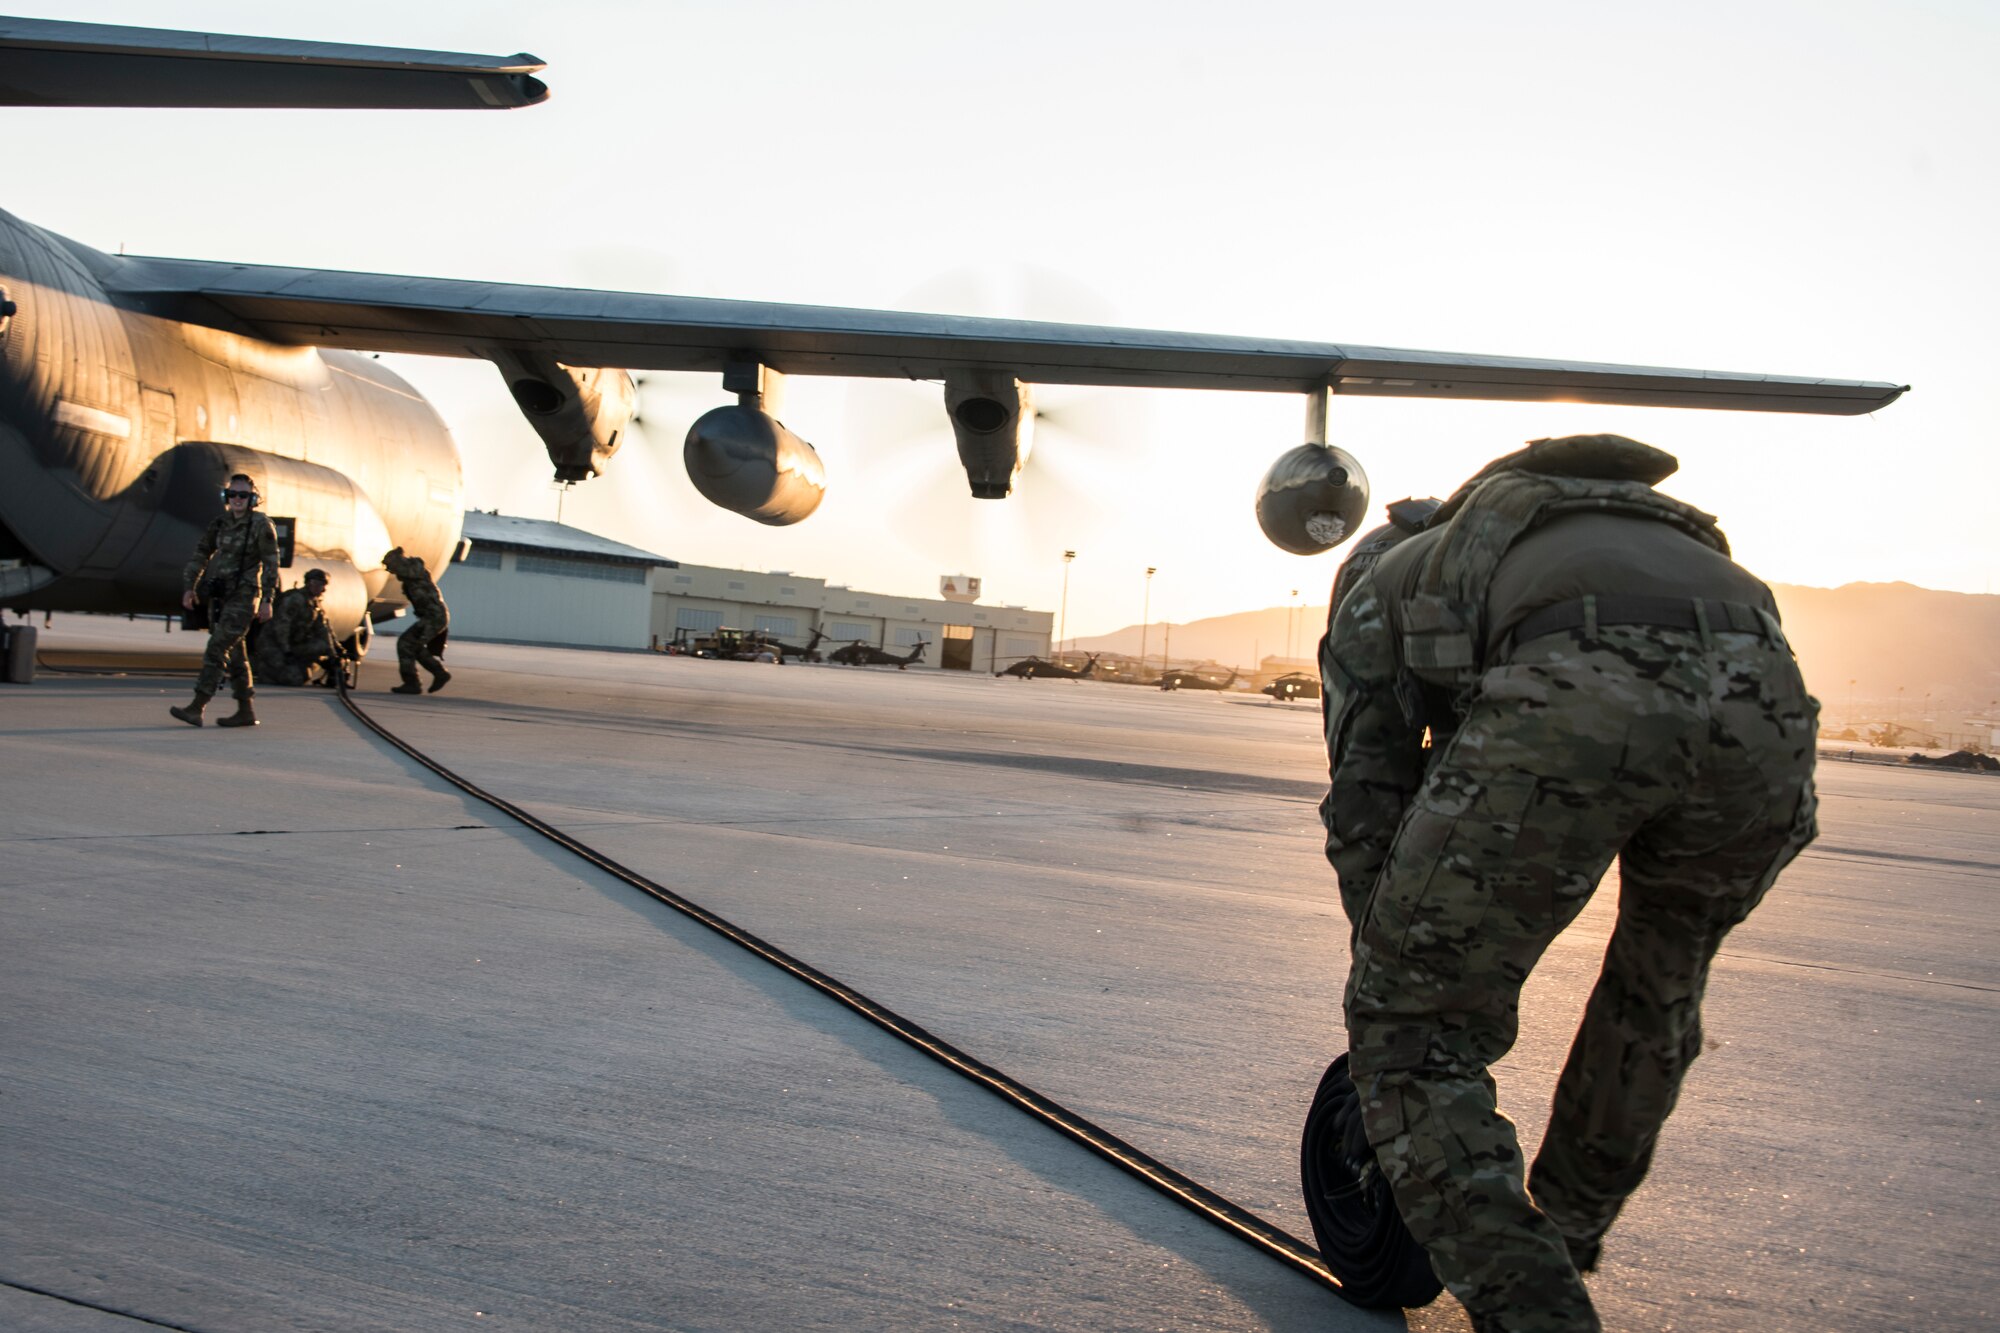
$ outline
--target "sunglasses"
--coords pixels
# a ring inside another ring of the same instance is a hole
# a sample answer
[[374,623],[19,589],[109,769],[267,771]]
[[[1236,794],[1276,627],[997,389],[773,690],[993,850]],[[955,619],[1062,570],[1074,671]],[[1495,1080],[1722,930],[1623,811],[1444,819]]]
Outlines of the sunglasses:
[[255,498],[255,492],[225,489],[220,493],[225,502],[236,499],[250,500]]

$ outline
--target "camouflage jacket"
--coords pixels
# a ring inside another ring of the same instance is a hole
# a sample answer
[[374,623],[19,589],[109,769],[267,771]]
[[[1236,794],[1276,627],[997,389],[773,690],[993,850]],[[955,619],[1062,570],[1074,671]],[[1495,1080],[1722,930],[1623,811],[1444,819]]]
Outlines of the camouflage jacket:
[[337,653],[330,625],[322,606],[301,587],[283,593],[277,601],[273,618],[264,628],[261,642],[272,645],[281,653],[294,657],[313,658]]
[[205,575],[212,584],[225,580],[232,585],[232,596],[241,596],[245,588],[268,598],[276,593],[278,578],[278,549],[275,529],[268,516],[253,509],[241,518],[225,514],[214,519],[197,543],[194,554],[184,569],[184,590],[194,590]]
[[[1475,489],[1506,482],[1502,459],[1487,469],[1436,518],[1408,539],[1358,550],[1336,582],[1338,597],[1320,653],[1330,789],[1321,806],[1328,859],[1338,873],[1343,905],[1356,923],[1431,760],[1449,743],[1486,665],[1524,612],[1551,603],[1535,579],[1488,605],[1499,567],[1517,548],[1496,539],[1485,553],[1466,549],[1496,532],[1491,513],[1479,507]],[[1769,595],[1727,558],[1711,518],[1666,497],[1647,495],[1644,483],[1597,479],[1578,486],[1612,492],[1616,505],[1590,506],[1591,519],[1659,531],[1679,530],[1679,549],[1638,541],[1640,549],[1659,553],[1659,568],[1606,560],[1581,569],[1568,584],[1578,594],[1686,595],[1728,600]],[[1466,685],[1435,678],[1411,652],[1434,623],[1412,623],[1428,608],[1418,594],[1444,555],[1458,558],[1470,608],[1450,627],[1463,637]],[[1529,568],[1575,570],[1592,549],[1588,534],[1558,522],[1540,530],[1548,544]],[[1565,478],[1541,477],[1556,491]]]
[[438,618],[447,615],[445,604],[434,580],[420,557],[410,555],[396,556],[385,557],[384,568],[400,581],[402,590],[410,605],[413,616]]

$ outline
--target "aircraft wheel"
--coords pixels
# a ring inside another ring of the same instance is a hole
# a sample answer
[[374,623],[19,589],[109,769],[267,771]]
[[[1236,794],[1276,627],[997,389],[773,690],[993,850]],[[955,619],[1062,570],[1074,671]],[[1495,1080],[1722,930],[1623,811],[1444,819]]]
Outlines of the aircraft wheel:
[[1348,1155],[1346,1140],[1351,1121],[1360,1114],[1359,1095],[1348,1073],[1348,1055],[1342,1052],[1320,1080],[1301,1140],[1302,1182],[1307,1210],[1322,1257],[1342,1285],[1340,1296],[1363,1308],[1415,1308],[1432,1302],[1443,1290],[1423,1248],[1411,1235],[1398,1212],[1386,1180],[1371,1160],[1356,1164]]

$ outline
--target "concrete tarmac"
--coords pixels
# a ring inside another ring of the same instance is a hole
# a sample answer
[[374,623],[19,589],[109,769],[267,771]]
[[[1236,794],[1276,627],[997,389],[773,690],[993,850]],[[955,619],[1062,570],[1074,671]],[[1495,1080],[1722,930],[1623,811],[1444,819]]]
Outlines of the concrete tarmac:
[[[734,946],[527,832],[382,745],[321,691],[265,690],[254,732],[192,731],[166,717],[185,680],[49,676],[0,693],[0,1327],[28,1329],[545,1329],[1464,1329],[1451,1298],[1406,1317],[1358,1312]],[[879,1000],[1304,1238],[1296,1138],[1318,1072],[1337,1050],[1346,934],[1313,810],[1325,779],[1315,706],[1117,686],[453,643],[454,683],[438,696],[389,696],[394,664],[370,663],[359,697],[373,715],[445,764]],[[1611,1237],[1592,1289],[1611,1329],[1979,1329],[1996,1324],[1994,1017],[2000,1008],[2000,779],[1825,762],[1821,837],[1722,952],[1704,1015],[1708,1039],[1651,1175]],[[1531,980],[1519,1046],[1495,1075],[1531,1150],[1615,911],[1616,874]],[[188,650],[197,637],[65,616],[43,646]]]

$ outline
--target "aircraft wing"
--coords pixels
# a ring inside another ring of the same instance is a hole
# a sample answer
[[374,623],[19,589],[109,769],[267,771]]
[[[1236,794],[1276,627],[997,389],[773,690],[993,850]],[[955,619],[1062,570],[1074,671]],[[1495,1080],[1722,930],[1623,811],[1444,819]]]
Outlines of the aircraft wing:
[[509,351],[546,354],[567,365],[678,371],[721,371],[728,362],[751,359],[792,374],[940,380],[956,370],[1000,370],[1028,383],[1308,392],[1324,385],[1346,395],[1594,403],[1855,415],[1886,406],[1907,388],[1897,384],[1534,359],[941,315],[737,301],[178,260],[105,256],[98,275],[110,291],[154,313],[285,343],[443,356],[488,357]]
[[528,54],[503,57],[5,17],[0,17],[0,106],[457,109],[510,109],[546,100],[548,88],[533,76],[544,64]]

